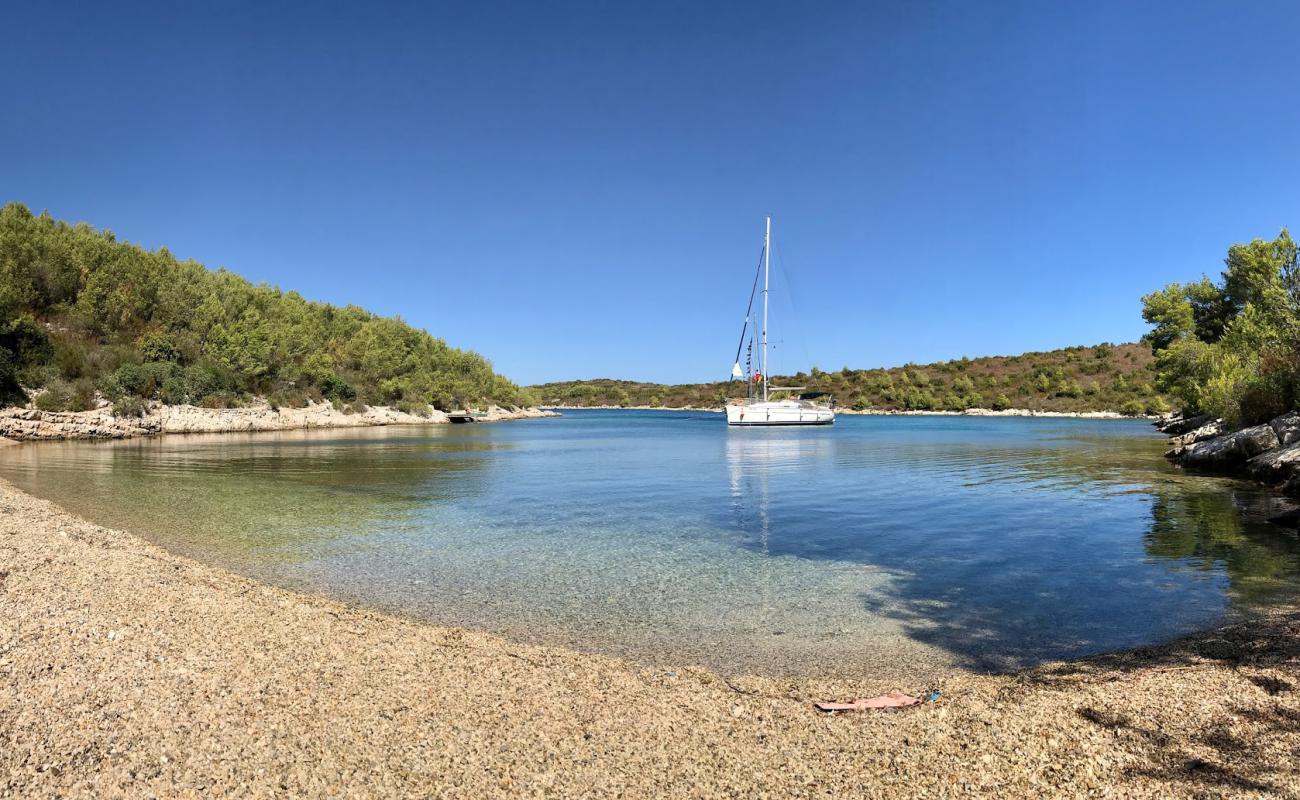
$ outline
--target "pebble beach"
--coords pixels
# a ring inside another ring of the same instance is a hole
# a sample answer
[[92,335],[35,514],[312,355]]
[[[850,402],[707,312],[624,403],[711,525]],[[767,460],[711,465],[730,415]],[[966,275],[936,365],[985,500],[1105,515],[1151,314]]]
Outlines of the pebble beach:
[[1291,797],[1300,786],[1293,755],[1300,746],[1300,614],[1281,612],[1163,646],[1040,667],[1011,675],[952,674],[943,684],[941,701],[900,710],[828,715],[813,710],[812,702],[922,689],[881,674],[820,681],[726,676],[698,668],[650,669],[616,659],[518,643],[485,634],[415,622],[269,586],[171,554],[128,533],[99,527],[0,482],[0,797],[665,797],[988,796]]

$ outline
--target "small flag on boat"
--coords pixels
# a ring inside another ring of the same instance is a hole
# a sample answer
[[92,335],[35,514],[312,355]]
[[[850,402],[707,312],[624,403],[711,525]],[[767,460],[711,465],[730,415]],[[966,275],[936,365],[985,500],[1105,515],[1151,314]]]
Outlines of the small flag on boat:
[[736,362],[733,366],[731,373],[733,377],[738,378],[742,378],[744,375],[740,363]]

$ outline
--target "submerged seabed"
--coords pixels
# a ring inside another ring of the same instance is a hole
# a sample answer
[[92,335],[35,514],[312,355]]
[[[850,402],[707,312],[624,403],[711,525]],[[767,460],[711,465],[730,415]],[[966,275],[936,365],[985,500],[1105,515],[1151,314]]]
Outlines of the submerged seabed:
[[171,549],[282,585],[318,591],[373,607],[661,664],[702,663],[722,670],[776,674],[848,674],[907,665],[917,673],[956,668],[1001,669],[1167,639],[1245,611],[1293,600],[1300,585],[1300,549],[1294,535],[1261,523],[1273,500],[1245,486],[1177,473],[1160,458],[1164,442],[1144,423],[1061,419],[929,417],[842,417],[833,428],[728,429],[715,414],[594,411],[497,426],[433,426],[28,445],[0,450],[0,476],[97,522],[137,532]]

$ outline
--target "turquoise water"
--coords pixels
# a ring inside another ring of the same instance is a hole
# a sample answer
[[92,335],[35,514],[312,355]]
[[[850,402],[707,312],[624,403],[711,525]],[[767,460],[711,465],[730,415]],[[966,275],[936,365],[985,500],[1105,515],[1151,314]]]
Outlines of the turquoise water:
[[1277,501],[1240,484],[1183,475],[1164,463],[1163,440],[1142,422],[958,417],[841,417],[832,428],[729,429],[717,414],[595,411],[505,424],[403,427],[220,436],[178,436],[110,443],[46,443],[0,449],[0,476],[97,522],[137,532],[173,550],[273,582],[400,613],[661,664],[699,663],[730,671],[788,674],[859,674],[873,670],[1001,669],[1167,639],[1254,608],[1291,601],[1300,586],[1300,548],[1293,533],[1262,523]]

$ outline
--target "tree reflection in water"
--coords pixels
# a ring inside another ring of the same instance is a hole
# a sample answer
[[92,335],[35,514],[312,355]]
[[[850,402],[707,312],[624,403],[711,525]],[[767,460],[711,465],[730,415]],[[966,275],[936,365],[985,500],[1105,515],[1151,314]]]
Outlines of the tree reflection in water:
[[1276,602],[1280,595],[1295,592],[1300,581],[1300,542],[1295,531],[1267,523],[1265,519],[1275,511],[1276,500],[1265,493],[1247,488],[1226,488],[1219,482],[1208,480],[1205,488],[1153,486],[1152,523],[1144,544],[1150,558],[1174,563],[1174,567],[1210,572],[1220,571],[1226,576],[1233,601],[1246,606]]

